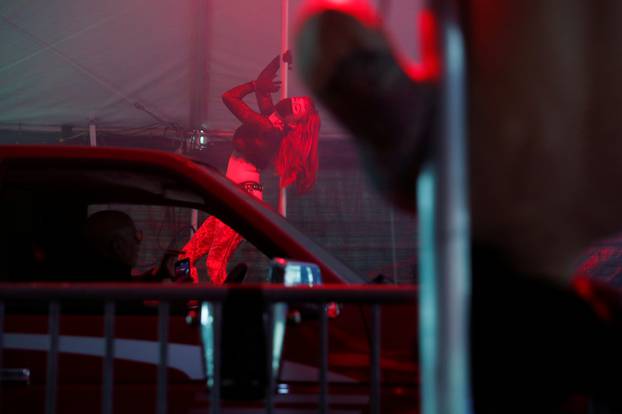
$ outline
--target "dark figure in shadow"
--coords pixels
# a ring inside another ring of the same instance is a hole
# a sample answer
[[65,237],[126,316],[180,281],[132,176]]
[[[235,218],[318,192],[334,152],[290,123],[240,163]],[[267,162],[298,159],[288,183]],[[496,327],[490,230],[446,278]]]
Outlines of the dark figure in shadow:
[[[471,332],[474,413],[586,412],[586,406],[576,402],[588,398],[602,403],[611,412],[622,412],[622,318],[620,294],[589,279],[573,278],[574,266],[582,251],[592,243],[622,230],[622,197],[616,187],[622,180],[622,117],[618,114],[622,95],[622,2],[571,0],[562,2],[509,0],[460,2],[467,49],[468,115],[468,175],[473,251]],[[415,67],[402,58],[385,35],[381,19],[362,1],[325,0],[309,3],[298,26],[298,69],[312,92],[355,136],[372,177],[386,197],[413,211],[417,173],[435,141],[439,67],[434,19],[424,18],[420,25],[421,63]]]
[[84,232],[87,263],[85,264],[84,277],[91,281],[132,281],[132,269],[136,264],[143,232],[138,230],[130,216],[120,211],[108,210],[96,212],[87,219]]

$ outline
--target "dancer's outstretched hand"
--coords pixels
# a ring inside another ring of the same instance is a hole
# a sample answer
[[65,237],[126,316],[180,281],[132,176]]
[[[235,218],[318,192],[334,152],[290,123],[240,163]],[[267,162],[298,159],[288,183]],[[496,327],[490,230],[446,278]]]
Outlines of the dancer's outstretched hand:
[[263,77],[259,77],[255,82],[255,86],[257,91],[261,93],[274,93],[279,91],[282,82],[273,78]]
[[278,55],[271,60],[271,61],[260,73],[255,81],[255,87],[257,92],[264,93],[274,93],[280,90],[281,82],[277,80],[275,80],[280,64],[281,55]]

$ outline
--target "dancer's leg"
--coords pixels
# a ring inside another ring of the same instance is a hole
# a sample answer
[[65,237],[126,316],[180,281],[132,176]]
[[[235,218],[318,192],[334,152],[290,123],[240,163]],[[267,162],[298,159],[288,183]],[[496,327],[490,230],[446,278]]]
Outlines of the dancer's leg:
[[179,259],[189,258],[190,264],[190,273],[194,283],[199,283],[199,278],[198,271],[195,265],[198,259],[208,253],[212,244],[216,229],[215,230],[215,225],[221,222],[213,216],[209,216],[202,224],[196,232],[182,249],[182,253],[179,255]]
[[211,243],[206,261],[208,275],[212,283],[219,285],[223,284],[227,276],[227,266],[230,258],[240,244],[242,237],[227,225],[214,218],[214,234]]

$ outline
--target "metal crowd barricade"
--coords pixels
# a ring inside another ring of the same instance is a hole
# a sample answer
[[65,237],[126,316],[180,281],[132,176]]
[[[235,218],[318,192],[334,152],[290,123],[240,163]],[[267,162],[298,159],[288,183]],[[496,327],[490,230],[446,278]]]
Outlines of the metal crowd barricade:
[[[244,285],[233,287],[217,287],[209,285],[155,285],[151,284],[67,283],[8,284],[0,282],[0,371],[2,367],[5,310],[5,302],[17,300],[24,301],[44,301],[49,303],[49,332],[48,367],[45,400],[46,414],[56,413],[57,384],[61,305],[63,301],[79,299],[104,302],[104,339],[105,349],[102,388],[102,413],[112,413],[113,368],[114,356],[114,328],[115,306],[117,301],[146,300],[158,300],[159,363],[157,373],[157,396],[156,413],[161,414],[167,413],[167,368],[169,316],[171,301],[199,300],[214,303],[216,321],[214,354],[215,366],[215,382],[210,391],[210,409],[213,414],[220,414],[220,378],[219,371],[222,305],[231,289],[260,290],[265,302],[271,304],[271,310],[276,303],[318,303],[322,305],[320,320],[319,346],[321,353],[319,383],[318,413],[328,413],[328,329],[327,304],[333,302],[370,304],[372,308],[370,375],[370,413],[380,414],[380,381],[381,377],[380,360],[381,305],[413,302],[417,300],[418,290],[413,286],[391,286],[365,285],[301,287],[288,287],[269,285]],[[274,409],[273,393],[275,381],[272,369],[268,369],[268,391],[266,395],[266,412],[271,413]],[[273,322],[273,312],[270,312],[270,326]]]

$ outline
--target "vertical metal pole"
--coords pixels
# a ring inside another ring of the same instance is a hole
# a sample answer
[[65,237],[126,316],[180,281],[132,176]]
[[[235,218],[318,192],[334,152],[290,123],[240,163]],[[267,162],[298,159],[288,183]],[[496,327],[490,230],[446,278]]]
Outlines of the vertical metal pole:
[[213,341],[214,351],[213,355],[214,371],[214,381],[211,389],[210,406],[211,414],[220,414],[220,396],[221,378],[220,374],[222,326],[222,302],[217,302],[213,304],[213,316],[214,320],[213,327]]
[[279,196],[277,208],[278,213],[284,217],[288,216],[287,215],[287,188],[280,188],[279,191]]
[[157,393],[157,414],[166,414],[167,410],[167,377],[168,355],[168,339],[169,317],[169,311],[170,307],[169,303],[165,301],[161,301],[158,308],[159,324],[159,363],[158,370]]
[[49,344],[47,366],[46,406],[45,414],[51,414],[55,413],[57,396],[58,362],[59,340],[59,330],[60,304],[56,301],[52,301],[49,305],[48,332],[49,340]]
[[418,181],[418,198],[421,243],[420,262],[420,334],[422,374],[422,392],[423,414],[466,414],[472,412],[470,399],[468,325],[470,289],[470,237],[467,192],[465,51],[456,0],[438,0],[434,3],[439,23],[443,69],[440,92],[440,122],[434,157],[424,169]]
[[372,305],[372,321],[371,328],[372,346],[370,358],[371,378],[371,387],[370,410],[371,414],[380,414],[380,372],[381,374],[380,359],[381,333],[380,324],[380,306],[377,302]]
[[273,395],[275,388],[275,381],[273,369],[273,361],[274,333],[275,315],[274,302],[269,304],[266,343],[267,343],[266,350],[266,366],[268,377],[266,388],[266,397],[265,401],[267,414],[272,414],[274,411],[274,400]]
[[[1,372],[3,365],[3,361],[4,341],[4,330],[5,308],[5,303],[0,301],[0,372]],[[1,390],[2,386],[1,388],[0,386],[0,392]]]
[[393,283],[397,283],[397,256],[396,247],[397,247],[396,243],[395,220],[395,214],[393,208],[389,208],[390,229],[391,237],[392,264],[392,275]]
[[[4,340],[4,330],[5,308],[5,303],[0,301],[0,373],[2,372],[3,362]],[[2,378],[0,378],[0,412],[2,412],[3,400],[2,391],[3,393],[3,388],[1,382]]]
[[[289,0],[281,0],[281,57],[289,48],[289,22],[288,24],[289,16]],[[287,64],[281,58],[280,65],[281,87],[280,98],[284,99],[288,97],[288,71]],[[279,195],[277,209],[279,214],[286,218],[287,212],[287,193],[286,188],[281,188],[279,191]]]
[[[190,235],[190,239],[192,238],[197,231],[199,227],[198,220],[198,213],[199,213],[197,209],[192,209],[191,212],[190,224],[191,226]],[[202,281],[201,278],[202,280],[201,274],[203,274],[203,272],[197,272],[197,276],[200,282]]]
[[96,127],[95,123],[92,120],[89,124],[89,138],[90,146],[94,147],[97,146]]
[[198,210],[192,208],[191,213],[191,229],[190,236],[191,238],[198,229]]
[[[281,57],[289,49],[289,0],[281,0]],[[288,97],[288,70],[287,63],[281,59],[280,64],[281,87],[280,94],[280,98],[283,99]]]
[[208,31],[211,27],[208,19],[209,15],[209,0],[196,0],[192,2],[196,7],[194,11],[192,33],[192,43],[191,47],[192,55],[192,63],[189,68],[191,79],[189,95],[190,95],[189,124],[194,131],[202,129],[202,125],[207,119],[208,94],[209,80],[208,53],[209,49],[207,44],[208,40]]
[[105,303],[104,310],[104,324],[105,346],[105,352],[103,372],[102,406],[102,414],[111,414],[113,411],[113,378],[114,356],[114,328],[115,306],[114,301],[109,301]]
[[328,348],[329,344],[328,333],[328,327],[327,304],[322,304],[321,312],[320,325],[320,381],[320,414],[328,414],[328,382],[327,378],[328,368]]
[[[191,209],[193,210],[190,210],[190,238],[192,238],[199,228],[199,210],[195,209]],[[199,283],[201,280],[201,276],[199,273]]]

